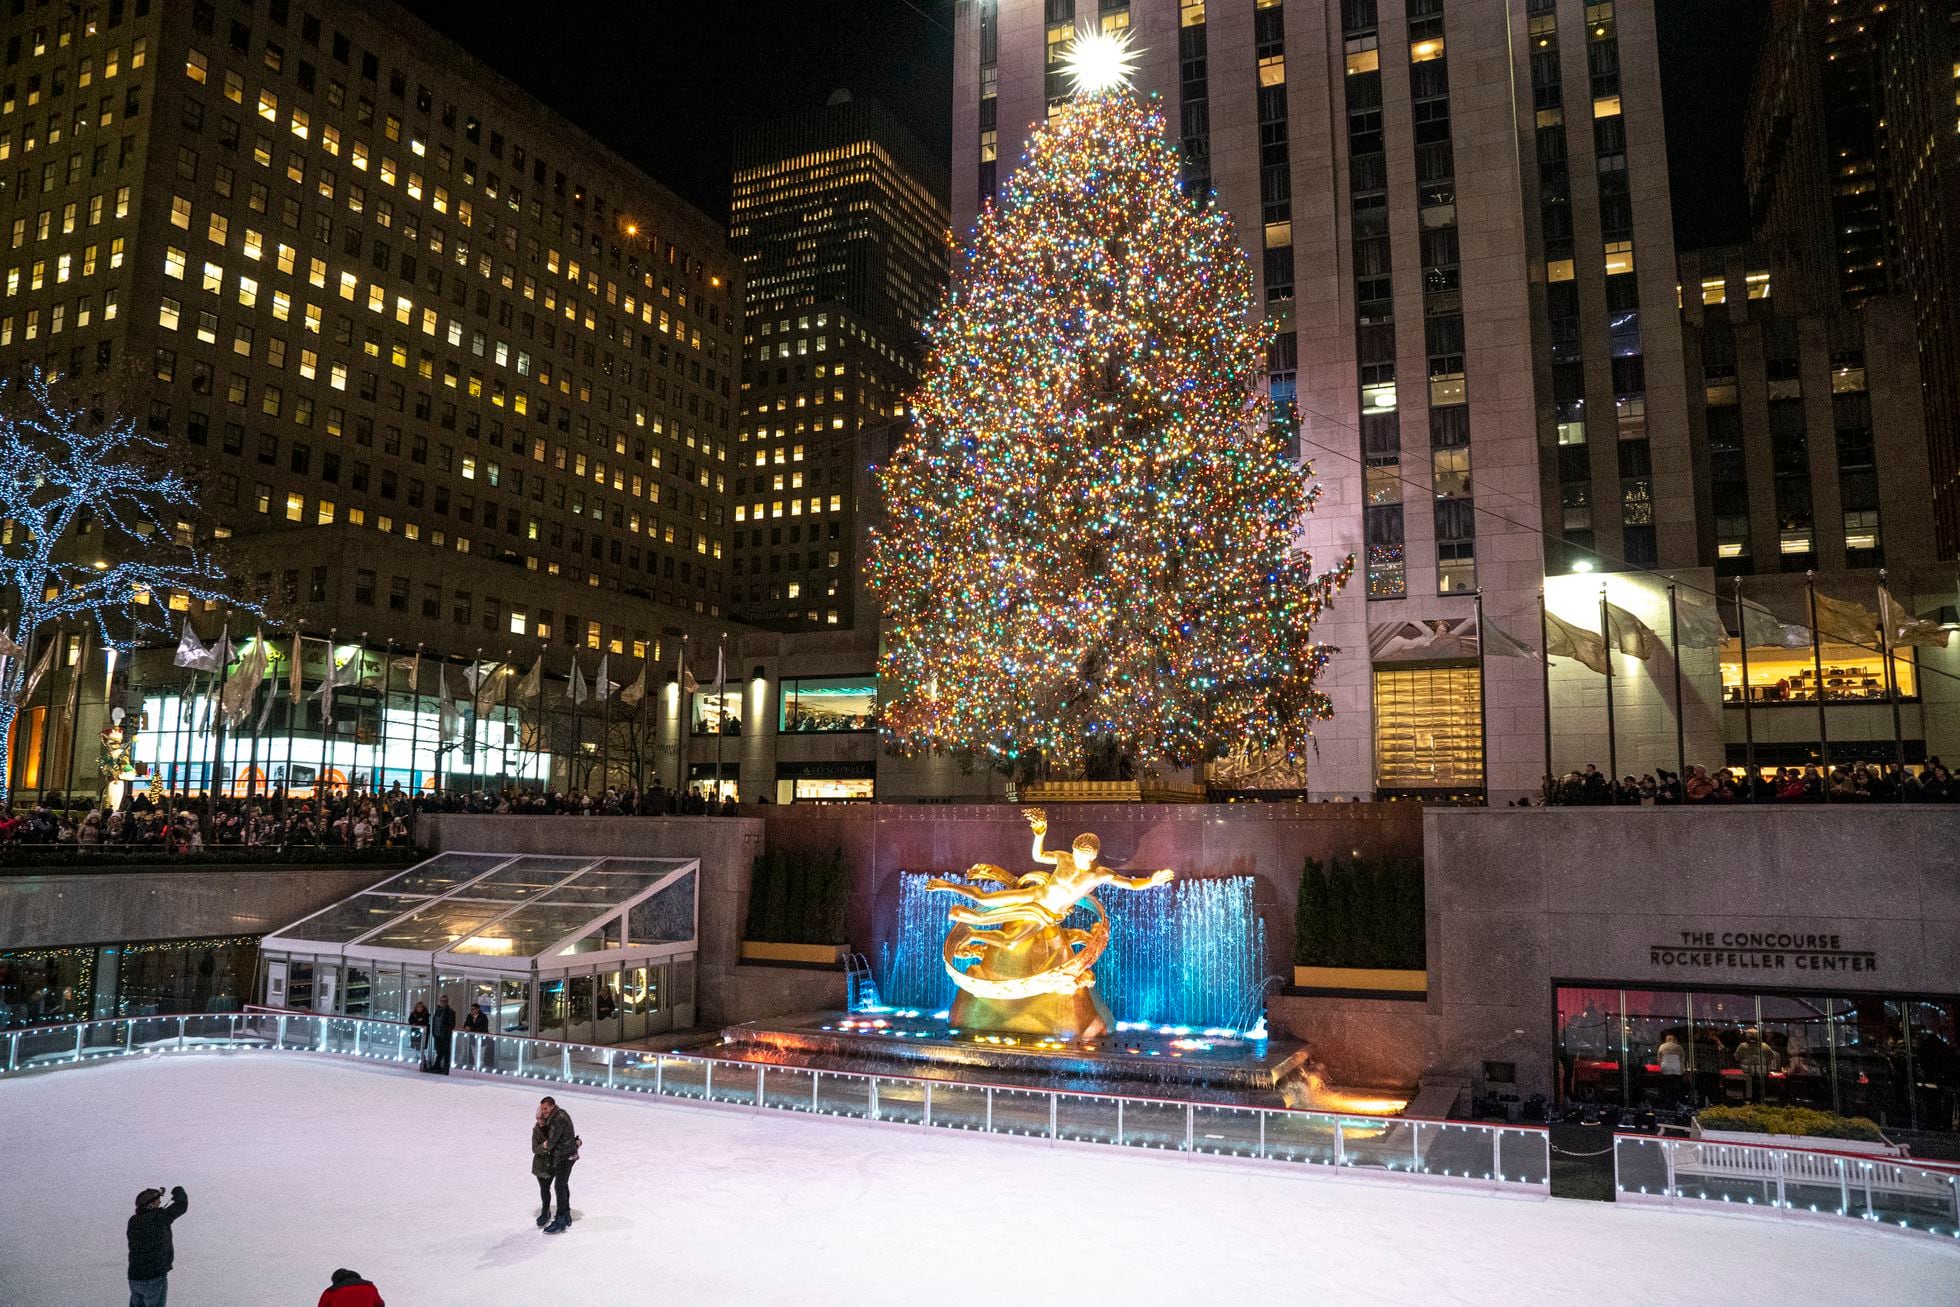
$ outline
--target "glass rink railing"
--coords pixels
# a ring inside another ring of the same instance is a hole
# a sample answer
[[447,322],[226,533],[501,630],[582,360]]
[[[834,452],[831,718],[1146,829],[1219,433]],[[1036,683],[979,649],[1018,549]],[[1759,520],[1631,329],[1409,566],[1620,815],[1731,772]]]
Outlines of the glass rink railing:
[[1768,1214],[1851,1220],[1950,1238],[1960,1238],[1960,1168],[1890,1157],[1735,1141],[1617,1134],[1614,1143],[1616,1201],[1758,1209]]
[[[1289,1163],[1543,1195],[1549,1194],[1549,1141],[1544,1129],[1399,1117],[1389,1118],[779,1066],[515,1036],[455,1033],[455,1068],[532,1081],[703,1102],[1069,1142]],[[4,1075],[133,1055],[223,1050],[301,1051],[411,1065],[422,1061],[421,1030],[400,1022],[295,1012],[254,1012],[94,1020],[6,1032]]]

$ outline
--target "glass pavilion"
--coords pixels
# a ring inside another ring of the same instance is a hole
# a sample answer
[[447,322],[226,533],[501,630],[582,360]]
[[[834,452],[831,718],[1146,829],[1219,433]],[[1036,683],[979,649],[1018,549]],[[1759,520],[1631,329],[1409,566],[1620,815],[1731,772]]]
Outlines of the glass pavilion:
[[432,1006],[446,994],[461,1020],[473,1005],[489,1014],[491,1031],[607,1045],[694,1024],[699,860],[445,852],[266,937],[261,944],[263,999],[269,1006],[393,1020],[404,1020],[419,1000]]

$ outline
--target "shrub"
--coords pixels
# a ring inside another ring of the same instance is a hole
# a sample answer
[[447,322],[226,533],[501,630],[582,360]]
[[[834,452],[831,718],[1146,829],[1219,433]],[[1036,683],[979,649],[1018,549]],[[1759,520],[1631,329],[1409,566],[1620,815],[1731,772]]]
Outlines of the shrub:
[[1422,865],[1419,859],[1396,857],[1336,858],[1326,865],[1309,856],[1304,862],[1296,917],[1294,958],[1296,965],[1419,970],[1426,964]]
[[1882,1143],[1886,1141],[1878,1125],[1865,1117],[1844,1117],[1833,1113],[1805,1108],[1762,1105],[1711,1106],[1697,1113],[1696,1119],[1704,1129],[1761,1134],[1832,1138]]
[[850,865],[842,848],[816,854],[772,849],[759,855],[754,863],[744,938],[760,942],[823,944],[846,944],[845,923],[851,885]]

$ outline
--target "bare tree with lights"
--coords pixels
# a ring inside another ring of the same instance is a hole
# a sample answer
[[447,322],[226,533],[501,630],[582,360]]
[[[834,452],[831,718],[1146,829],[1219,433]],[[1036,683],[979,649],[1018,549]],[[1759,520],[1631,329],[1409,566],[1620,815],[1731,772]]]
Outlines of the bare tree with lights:
[[[174,523],[195,513],[198,501],[191,485],[166,463],[167,445],[125,417],[102,418],[84,407],[70,407],[37,368],[23,382],[0,381],[0,515],[13,529],[0,538],[0,607],[13,614],[0,653],[0,803],[10,800],[12,727],[42,670],[59,622],[75,618],[94,623],[103,648],[127,651],[143,636],[171,637],[166,596],[177,591],[201,600],[226,600],[224,572],[212,557],[174,536]],[[76,547],[85,527],[96,536],[87,551]]]

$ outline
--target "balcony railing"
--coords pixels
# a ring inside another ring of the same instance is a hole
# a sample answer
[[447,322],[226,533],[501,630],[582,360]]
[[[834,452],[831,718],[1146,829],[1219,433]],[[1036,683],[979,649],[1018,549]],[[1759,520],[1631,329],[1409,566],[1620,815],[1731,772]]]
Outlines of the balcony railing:
[[[765,1065],[621,1047],[456,1032],[453,1053],[457,1068],[520,1079],[753,1108],[801,1112],[905,1125],[1331,1168],[1353,1173],[1549,1195],[1549,1142],[1544,1129],[1401,1117],[1381,1118],[1206,1102]],[[308,1052],[415,1065],[422,1057],[418,1028],[400,1022],[295,1012],[256,1011],[74,1022],[6,1032],[2,1074],[18,1074],[117,1057],[217,1049]]]
[[1952,1238],[1960,1236],[1960,1168],[1826,1150],[1618,1133],[1613,1144],[1616,1197],[1620,1202],[1758,1209],[1767,1214],[1853,1220]]

